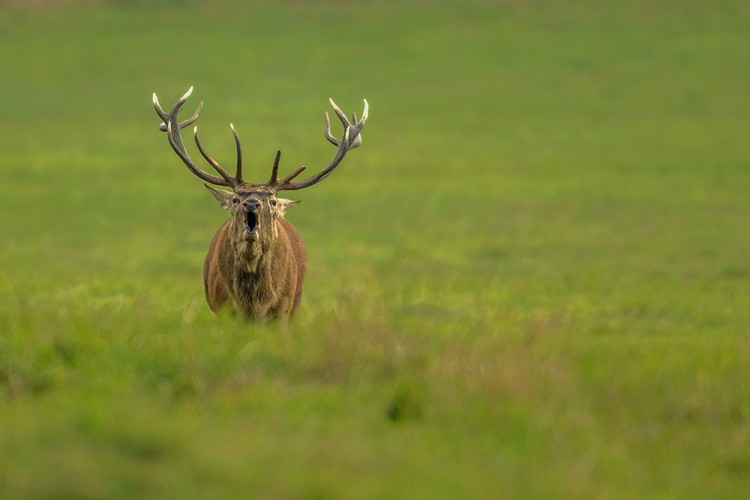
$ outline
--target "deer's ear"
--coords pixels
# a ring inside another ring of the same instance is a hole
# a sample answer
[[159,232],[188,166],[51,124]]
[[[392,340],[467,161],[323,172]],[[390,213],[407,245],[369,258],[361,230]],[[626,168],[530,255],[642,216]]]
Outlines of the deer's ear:
[[289,208],[299,203],[301,200],[290,200],[281,198],[277,198],[279,214],[283,216]]
[[234,195],[234,193],[216,189],[206,184],[204,185],[211,193],[214,197],[224,209],[229,210],[232,206],[232,202]]

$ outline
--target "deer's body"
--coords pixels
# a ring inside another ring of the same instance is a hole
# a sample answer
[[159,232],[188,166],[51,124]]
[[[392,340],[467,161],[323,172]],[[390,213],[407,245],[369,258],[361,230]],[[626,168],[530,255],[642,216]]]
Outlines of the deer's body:
[[270,248],[265,249],[257,242],[252,245],[244,245],[240,242],[232,241],[232,228],[233,220],[226,221],[217,232],[212,241],[204,265],[204,282],[206,299],[211,309],[218,313],[230,299],[235,310],[250,317],[261,318],[271,316],[287,317],[299,306],[302,294],[302,287],[307,265],[307,254],[298,230],[286,219],[281,218],[276,221],[278,236],[271,244]]
[[270,179],[264,184],[246,183],[242,177],[242,158],[239,137],[232,125],[237,152],[236,174],[232,177],[211,157],[206,153],[198,139],[196,126],[194,134],[196,144],[202,156],[220,175],[216,176],[203,171],[193,162],[182,141],[180,130],[196,121],[203,103],[190,119],[177,122],[177,116],[192,91],[192,87],[167,113],[162,109],[154,93],[153,100],[155,110],[163,122],[160,128],[167,133],[169,144],[193,174],[210,184],[232,188],[230,192],[206,185],[220,205],[230,213],[230,219],[223,224],[214,236],[204,263],[204,283],[207,302],[214,312],[218,312],[228,303],[238,312],[259,322],[277,316],[286,321],[300,304],[307,263],[306,250],[297,229],[284,218],[286,211],[299,202],[276,197],[279,191],[304,189],[326,178],[341,161],[349,150],[361,144],[361,131],[367,119],[368,105],[366,100],[361,121],[353,116],[354,124],[350,123],[342,111],[330,101],[345,130],[343,138],[337,139],[331,135],[329,121],[326,113],[325,137],[338,148],[336,154],[326,167],[316,174],[302,181],[293,181],[306,167],[301,167],[282,179],[278,178],[280,151],[276,155]]

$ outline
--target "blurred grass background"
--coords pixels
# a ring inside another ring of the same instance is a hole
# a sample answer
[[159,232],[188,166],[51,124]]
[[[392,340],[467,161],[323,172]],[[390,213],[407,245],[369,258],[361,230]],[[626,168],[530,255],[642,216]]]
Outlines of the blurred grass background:
[[[750,266],[748,138],[750,107],[749,7],[741,1],[482,1],[244,2],[41,1],[0,3],[0,228],[0,498],[225,498],[423,498],[740,497],[750,489]],[[167,106],[194,84],[193,105],[206,101],[200,120],[203,141],[221,163],[233,164],[232,121],[243,139],[251,179],[266,180],[276,149],[283,150],[282,169],[324,167],[334,150],[321,136],[328,96],[349,112],[360,111],[363,97],[372,104],[363,144],[322,184],[296,194],[305,201],[288,214],[307,242],[311,262],[302,307],[289,333],[213,317],[203,299],[201,268],[208,242],[226,216],[170,150],[151,105],[152,91]]]

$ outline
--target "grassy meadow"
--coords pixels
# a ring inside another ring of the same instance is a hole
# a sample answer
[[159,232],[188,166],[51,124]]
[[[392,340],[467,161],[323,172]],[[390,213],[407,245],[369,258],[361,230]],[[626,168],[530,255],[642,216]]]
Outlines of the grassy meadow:
[[[750,8],[743,1],[468,1],[255,2],[0,1],[0,498],[742,498],[750,494]],[[152,91],[168,106],[194,84],[185,114],[205,100],[200,122],[203,144],[226,166],[235,160],[230,121],[242,136],[248,180],[267,180],[276,149],[283,150],[282,171],[323,168],[335,151],[323,138],[323,116],[331,96],[349,114],[371,103],[364,141],[324,183],[287,195],[304,201],[287,214],[306,241],[310,259],[302,307],[287,331],[212,315],[203,298],[202,264],[210,239],[226,215],[170,149],[151,105]]]

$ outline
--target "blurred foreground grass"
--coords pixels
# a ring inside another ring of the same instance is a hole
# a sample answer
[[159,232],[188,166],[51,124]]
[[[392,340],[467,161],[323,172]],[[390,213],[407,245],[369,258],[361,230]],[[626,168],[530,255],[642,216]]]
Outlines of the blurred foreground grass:
[[[750,61],[746,54],[749,10],[742,2],[685,2],[662,4],[639,2],[444,2],[429,9],[419,2],[299,3],[190,2],[0,5],[1,108],[0,121],[0,297],[0,496],[9,498],[192,497],[478,498],[687,497],[738,498],[750,486],[750,265],[748,140]],[[223,163],[232,163],[231,120],[246,144],[253,179],[266,179],[275,150],[284,150],[284,168],[323,166],[333,152],[322,136],[322,114],[331,96],[346,110],[359,110],[364,97],[372,104],[363,143],[327,181],[299,194],[305,202],[288,214],[306,240],[311,260],[302,309],[288,333],[212,316],[202,298],[201,265],[208,242],[225,215],[170,151],[150,104],[151,91],[169,104],[192,84],[205,105],[200,124],[205,143]]]

